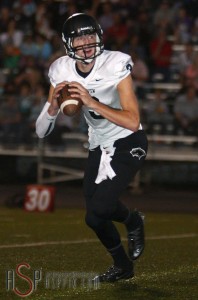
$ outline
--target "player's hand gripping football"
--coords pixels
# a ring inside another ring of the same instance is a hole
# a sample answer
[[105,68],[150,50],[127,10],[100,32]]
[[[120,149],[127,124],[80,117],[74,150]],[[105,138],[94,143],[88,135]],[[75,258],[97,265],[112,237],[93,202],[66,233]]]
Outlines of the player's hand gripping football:
[[48,113],[52,116],[57,114],[59,109],[59,104],[58,106],[57,98],[59,97],[60,91],[67,83],[68,85],[68,82],[66,81],[64,81],[62,82],[58,84],[57,84],[55,88],[51,85],[49,94],[48,101],[51,104],[48,110]]
[[85,106],[90,107],[91,109],[92,104],[95,100],[92,98],[87,89],[83,87],[80,83],[73,81],[69,83],[69,87],[68,89],[71,94],[72,97],[76,98],[80,98]]
[[53,110],[58,110],[59,108],[59,107],[57,100],[58,96],[59,98],[60,92],[65,85],[69,83],[70,82],[64,81],[60,83],[56,85],[56,86],[53,91],[51,104],[51,108],[55,109]]

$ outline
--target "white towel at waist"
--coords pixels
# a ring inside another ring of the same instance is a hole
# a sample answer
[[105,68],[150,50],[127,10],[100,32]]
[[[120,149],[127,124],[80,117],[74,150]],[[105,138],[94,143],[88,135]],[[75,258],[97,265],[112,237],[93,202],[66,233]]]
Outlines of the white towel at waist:
[[105,148],[101,146],[100,148],[102,152],[101,157],[98,173],[97,177],[95,181],[96,184],[98,184],[102,182],[102,181],[107,179],[107,178],[111,179],[116,176],[116,174],[112,168],[110,164],[110,163],[112,159],[111,157],[113,156],[116,148],[111,146],[112,147],[109,147]]

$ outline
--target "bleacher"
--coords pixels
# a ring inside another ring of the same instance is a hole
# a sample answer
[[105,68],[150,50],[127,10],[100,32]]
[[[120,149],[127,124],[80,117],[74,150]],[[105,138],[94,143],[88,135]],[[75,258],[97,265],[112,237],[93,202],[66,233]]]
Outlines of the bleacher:
[[[63,136],[63,146],[61,149],[52,147],[40,140],[33,134],[34,143],[29,147],[23,144],[8,146],[0,145],[0,156],[10,156],[33,157],[37,159],[38,166],[37,179],[37,183],[46,183],[78,179],[83,178],[83,173],[82,169],[64,166],[62,166],[49,162],[49,158],[53,159],[56,158],[58,159],[63,158],[70,160],[71,159],[86,159],[88,154],[87,145],[88,147],[87,135],[76,132],[66,133]],[[148,161],[189,162],[198,162],[197,148],[198,142],[198,137],[196,136],[174,135],[171,126],[169,126],[165,134],[159,134],[159,127],[157,124],[152,133],[148,133],[149,149],[147,159]],[[159,89],[168,96],[169,101],[169,105],[173,105],[174,97],[181,88],[181,83],[177,82],[177,80],[170,82],[162,82],[157,78],[155,82],[147,82],[144,86],[147,99],[152,99],[155,90]],[[184,51],[184,45],[173,45],[174,53]],[[2,70],[3,75],[8,75],[8,70]],[[45,177],[46,170],[48,170],[48,178]],[[143,122],[144,128],[147,129],[147,124]],[[198,47],[195,46],[195,51],[198,51]],[[0,139],[1,137],[1,131],[0,133]]]
[[[86,159],[88,154],[87,145],[88,147],[87,135],[78,133],[65,133],[63,137],[65,144],[61,149],[55,149],[49,145],[46,144],[43,139],[37,139],[35,136],[35,146],[29,149],[22,145],[12,149],[0,147],[0,156],[11,156],[34,157],[37,161],[37,183],[51,183],[71,180],[82,179],[84,173],[79,162]],[[147,158],[147,161],[172,162],[198,162],[197,148],[198,142],[198,137],[192,136],[184,136],[162,135],[154,134],[152,135],[148,135],[149,147]],[[76,161],[75,166],[68,165],[72,160]]]

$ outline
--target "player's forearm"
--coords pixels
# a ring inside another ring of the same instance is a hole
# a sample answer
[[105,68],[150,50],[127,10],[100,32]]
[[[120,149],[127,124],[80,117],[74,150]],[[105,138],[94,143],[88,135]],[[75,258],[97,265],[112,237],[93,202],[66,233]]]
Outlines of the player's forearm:
[[120,110],[112,108],[102,103],[100,103],[96,101],[95,100],[91,108],[96,112],[102,116],[107,119],[111,122],[116,124],[117,125],[135,132],[136,131],[139,129],[140,123],[140,118],[139,113],[127,111],[128,110]]
[[53,117],[57,115],[59,111],[59,107],[57,101],[58,92],[60,89],[61,88],[65,85],[65,83],[61,83],[59,84],[54,88],[51,84],[50,89],[48,99],[49,106],[47,111],[49,115]]
[[39,116],[36,121],[35,128],[36,126],[36,134],[37,134],[39,138],[43,138],[48,135],[50,134],[54,127],[55,122],[57,115],[57,114],[53,116],[49,115],[48,110],[50,106],[50,103],[48,102],[47,101],[43,108]]
[[56,116],[58,114],[59,108],[54,108],[51,104],[48,109],[48,114],[51,116]]

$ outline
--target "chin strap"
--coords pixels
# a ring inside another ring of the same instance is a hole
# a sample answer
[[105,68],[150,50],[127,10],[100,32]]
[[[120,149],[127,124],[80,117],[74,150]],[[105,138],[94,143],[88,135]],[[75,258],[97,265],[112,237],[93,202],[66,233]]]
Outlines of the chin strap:
[[74,59],[86,65],[90,64],[95,58],[96,57],[88,58],[83,58],[79,56],[75,55]]
[[88,65],[95,59],[93,57],[93,59],[79,60],[77,61],[81,61],[83,64]]

